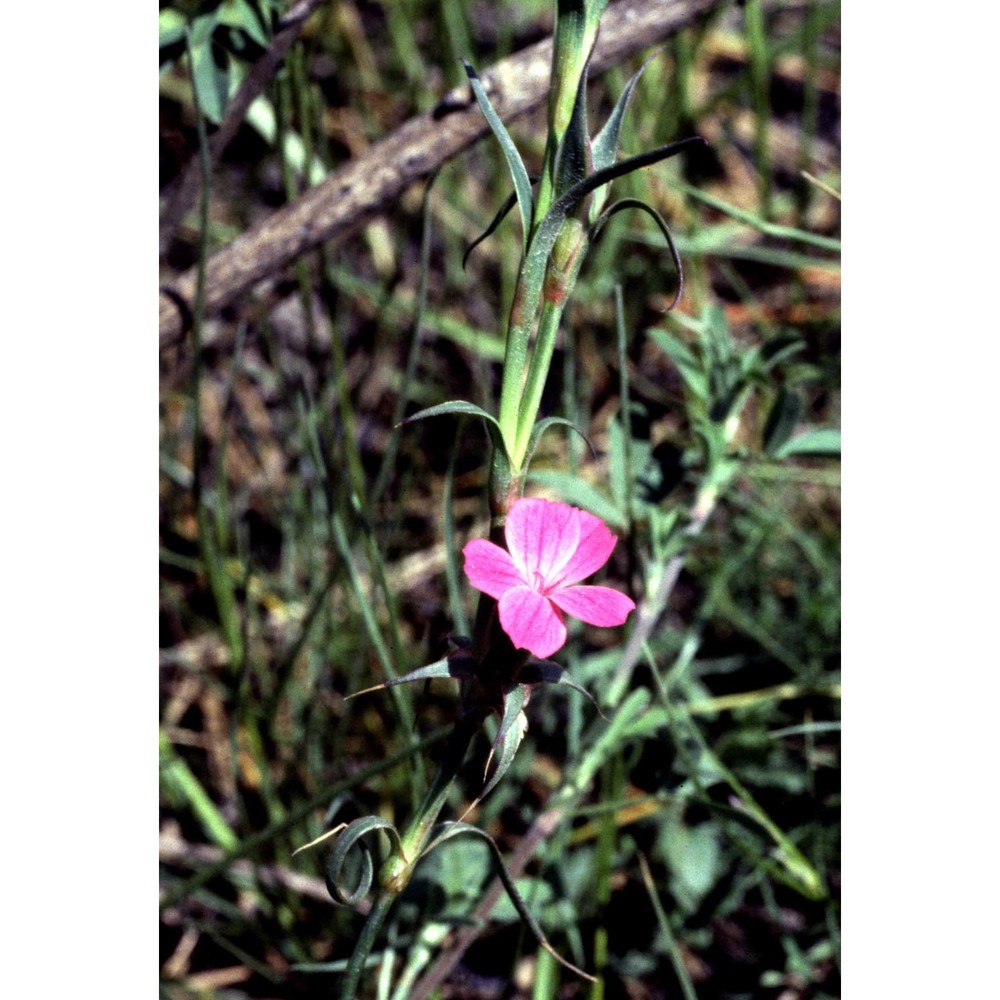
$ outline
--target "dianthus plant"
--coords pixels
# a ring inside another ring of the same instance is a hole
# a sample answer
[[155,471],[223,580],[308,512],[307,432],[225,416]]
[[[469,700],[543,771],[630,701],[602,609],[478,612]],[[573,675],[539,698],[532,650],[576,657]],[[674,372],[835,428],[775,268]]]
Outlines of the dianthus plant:
[[[523,710],[532,689],[543,683],[562,683],[583,690],[552,657],[566,643],[566,614],[598,627],[622,626],[636,604],[616,588],[583,583],[608,562],[617,539],[597,516],[562,503],[522,496],[526,473],[539,437],[549,426],[568,423],[557,417],[537,419],[562,314],[593,236],[610,216],[627,207],[648,212],[663,233],[680,277],[680,263],[665,223],[650,206],[631,198],[607,205],[609,183],[619,176],[674,155],[701,139],[696,136],[618,161],[617,150],[622,119],[641,70],[627,84],[603,128],[591,138],[586,125],[587,70],[606,0],[559,0],[557,5],[546,146],[541,175],[534,190],[522,160],[471,64],[464,63],[473,95],[502,149],[513,180],[514,195],[497,220],[516,203],[522,229],[522,256],[508,320],[499,412],[492,415],[471,402],[456,400],[417,413],[411,420],[447,414],[473,414],[484,419],[493,446],[489,470],[490,538],[472,540],[464,547],[465,571],[471,585],[481,592],[472,637],[456,641],[449,656],[388,683],[393,684],[448,676],[462,681],[461,710],[436,777],[415,816],[403,832],[379,816],[360,819],[341,829],[327,866],[327,885],[337,901],[353,905],[371,886],[375,868],[362,838],[379,829],[385,832],[392,847],[377,876],[380,886],[343,981],[342,996],[353,997],[368,955],[393,902],[409,882],[417,862],[438,845],[458,834],[487,835],[463,821],[435,825],[473,737],[490,715],[500,718],[490,757],[491,771],[479,798],[489,793],[510,767],[527,725]],[[517,892],[495,845],[490,841],[500,874],[521,915],[544,948],[553,951]],[[360,851],[362,879],[352,891],[345,886],[345,861],[356,846]]]

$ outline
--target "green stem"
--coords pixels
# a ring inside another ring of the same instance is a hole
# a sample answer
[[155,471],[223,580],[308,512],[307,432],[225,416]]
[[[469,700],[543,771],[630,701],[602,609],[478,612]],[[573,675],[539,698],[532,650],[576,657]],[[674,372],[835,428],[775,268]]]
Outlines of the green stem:
[[557,0],[554,31],[551,79],[548,103],[548,133],[536,203],[534,229],[536,229],[557,196],[555,172],[557,152],[569,128],[583,72],[596,40],[600,16],[607,4],[607,0]]
[[[574,285],[576,274],[588,244],[579,222],[567,217],[570,210],[576,208],[575,202],[557,214],[563,224],[558,226],[558,238],[554,231],[543,232],[550,221],[555,224],[557,218],[549,213],[569,191],[564,188],[572,182],[556,177],[561,148],[570,138],[589,148],[583,124],[573,121],[579,92],[607,0],[557,0],[548,109],[548,126],[542,173],[533,203],[530,231],[526,234],[525,247],[508,321],[499,422],[515,474],[520,473],[552,354],[552,345],[543,350],[543,337],[554,339],[563,306]],[[530,340],[539,310],[542,274],[546,268],[546,299],[539,322],[538,338],[527,373]]]
[[539,323],[538,334],[522,398],[517,424],[517,431],[511,461],[515,468],[520,468],[526,454],[530,437],[541,403],[541,399],[550,366],[564,304],[545,301]]
[[340,994],[341,1000],[354,1000],[357,990],[360,977],[372,948],[397,894],[389,890],[382,890],[376,898],[372,906],[357,942],[341,986]]
[[520,471],[527,453],[532,430],[536,421],[555,346],[560,321],[567,302],[574,288],[578,274],[589,245],[589,239],[586,231],[578,219],[570,218],[565,220],[555,240],[546,268],[537,336],[516,416],[516,431],[513,450],[510,457],[512,468]]
[[[446,801],[452,785],[463,763],[469,746],[483,720],[482,714],[477,710],[465,715],[456,723],[437,774],[416,814],[401,839],[406,862],[405,881],[400,889],[404,887],[428,838],[429,833]],[[383,878],[387,874],[388,864],[383,870]]]
[[373,904],[357,942],[341,986],[340,997],[344,1000],[354,1000],[360,976],[390,909],[397,896],[406,888],[438,816],[446,801],[452,785],[464,760],[469,746],[482,721],[482,714],[474,710],[460,719],[453,729],[438,772],[423,801],[401,840],[401,851],[394,853],[385,861],[379,874],[381,889]]
[[517,424],[528,359],[528,345],[533,317],[525,315],[526,310],[524,300],[527,293],[527,281],[523,262],[518,275],[508,320],[498,421],[508,451],[513,452],[517,431]]
[[[233,670],[238,672],[243,660],[243,648],[239,612],[216,532],[216,525],[224,520],[221,513],[214,519],[210,518],[204,495],[204,446],[202,440],[201,395],[202,360],[202,338],[208,246],[209,213],[212,169],[204,118],[196,86],[191,93],[194,101],[201,180],[201,193],[199,203],[199,248],[192,325],[192,390],[193,422],[192,493],[197,522],[199,547],[223,630],[229,647]],[[193,66],[193,54],[190,28],[185,30],[189,61]],[[219,480],[224,479],[224,470],[220,464]],[[221,506],[222,498],[216,498],[216,504]]]

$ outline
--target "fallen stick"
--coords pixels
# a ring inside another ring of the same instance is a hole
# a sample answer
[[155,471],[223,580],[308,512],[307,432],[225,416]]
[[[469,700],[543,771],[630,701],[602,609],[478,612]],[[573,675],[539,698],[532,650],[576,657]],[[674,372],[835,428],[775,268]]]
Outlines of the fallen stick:
[[[394,201],[411,184],[427,176],[489,131],[466,85],[448,92],[433,110],[412,119],[373,146],[365,154],[344,164],[319,184],[214,254],[205,265],[205,314],[217,312],[255,284],[322,244],[350,234]],[[628,55],[655,45],[721,4],[719,0],[622,0],[606,10],[591,65],[592,74],[623,62]],[[480,75],[497,113],[505,122],[537,107],[548,93],[552,40],[546,40],[517,53]],[[176,343],[184,334],[194,297],[198,269],[192,268],[160,289],[160,348]]]

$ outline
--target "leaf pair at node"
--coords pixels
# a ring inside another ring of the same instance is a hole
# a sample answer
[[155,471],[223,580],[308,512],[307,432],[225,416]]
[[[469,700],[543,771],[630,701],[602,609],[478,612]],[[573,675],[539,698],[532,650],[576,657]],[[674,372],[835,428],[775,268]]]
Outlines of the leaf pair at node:
[[[568,687],[584,695],[594,706],[602,718],[606,718],[592,695],[568,674],[566,669],[556,662],[532,657],[516,669],[512,678],[501,685],[496,703],[488,707],[500,717],[500,723],[485,766],[485,773],[489,773],[491,763],[495,762],[496,766],[482,790],[469,808],[479,804],[496,786],[510,767],[526,731],[527,721],[523,711],[528,702],[532,689],[542,684],[554,684]],[[446,678],[472,682],[479,674],[479,664],[467,649],[460,647],[446,657],[401,676],[348,695],[348,699],[403,684]]]
[[[630,78],[604,126],[592,140],[587,134],[585,97],[587,80],[587,67],[582,73],[571,119],[554,157],[553,202],[542,219],[532,196],[533,179],[529,177],[514,143],[493,107],[474,68],[463,60],[475,98],[500,145],[516,189],[505,202],[486,230],[470,244],[463,259],[463,268],[473,248],[494,231],[514,205],[518,205],[522,226],[522,251],[525,257],[523,267],[531,284],[538,283],[559,232],[568,217],[587,196],[592,196],[588,211],[589,239],[593,239],[611,216],[626,208],[639,208],[653,218],[667,242],[678,276],[678,289],[670,308],[679,300],[683,284],[680,258],[666,222],[653,207],[637,199],[623,199],[603,211],[608,192],[604,188],[614,179],[673,156],[695,144],[707,144],[701,136],[689,137],[616,162],[622,123],[633,92],[649,60]],[[529,302],[537,308],[537,296],[528,295]]]
[[[452,400],[423,409],[402,421],[401,426],[432,417],[450,414],[482,417],[495,452],[510,470],[510,450],[505,440],[498,420],[490,413],[476,404],[462,400]],[[543,434],[552,427],[564,426],[576,432],[586,443],[592,454],[596,456],[596,452],[591,441],[575,424],[565,418],[552,416],[538,421],[533,429],[524,463],[521,472],[526,473]]]
[[[479,828],[463,822],[445,822],[432,827],[429,840],[412,863],[403,854],[401,838],[395,826],[387,820],[374,816],[367,816],[342,825],[297,850],[303,850],[333,836],[339,836],[325,867],[325,881],[332,898],[341,905],[356,906],[371,890],[374,874],[371,849],[365,841],[372,834],[382,831],[388,835],[391,844],[390,857],[397,859],[401,866],[411,868],[436,848],[457,836],[470,835],[479,837],[487,842],[496,871],[518,913],[541,947],[566,968],[583,978],[595,983],[595,978],[560,956],[550,943],[517,887],[515,880],[505,863],[501,851],[493,838]],[[347,882],[346,864],[349,856],[356,848],[359,853],[361,869],[353,888]]]

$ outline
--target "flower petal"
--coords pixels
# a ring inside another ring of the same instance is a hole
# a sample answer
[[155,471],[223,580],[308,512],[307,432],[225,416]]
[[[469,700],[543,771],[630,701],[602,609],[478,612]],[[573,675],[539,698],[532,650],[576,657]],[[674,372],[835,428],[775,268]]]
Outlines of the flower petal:
[[544,658],[555,652],[564,645],[568,633],[559,613],[548,600],[526,586],[519,586],[508,590],[498,601],[500,624],[516,647],[526,649],[537,657]]
[[525,584],[540,591],[552,586],[564,567],[573,557],[578,547],[580,528],[576,509],[564,504],[539,498],[521,498],[512,504],[507,516],[505,536],[512,559],[522,574]]
[[589,577],[606,563],[618,539],[607,527],[603,520],[586,511],[575,509],[575,513],[579,527],[579,539],[576,550],[568,561],[564,564],[557,577],[551,580],[550,586],[562,586],[575,584]]
[[611,588],[600,586],[573,586],[560,589],[552,593],[548,598],[561,609],[569,614],[589,624],[606,627],[620,625],[624,623],[629,613],[635,609],[635,603],[626,595]]
[[485,539],[478,538],[468,542],[463,550],[465,560],[464,569],[473,587],[497,599],[511,588],[520,586],[524,583],[508,552],[499,546]]

